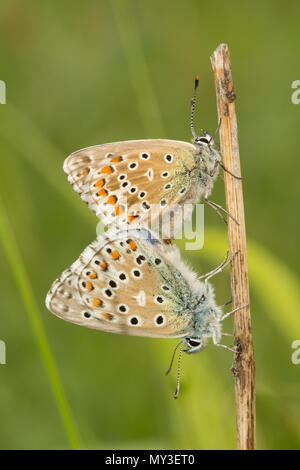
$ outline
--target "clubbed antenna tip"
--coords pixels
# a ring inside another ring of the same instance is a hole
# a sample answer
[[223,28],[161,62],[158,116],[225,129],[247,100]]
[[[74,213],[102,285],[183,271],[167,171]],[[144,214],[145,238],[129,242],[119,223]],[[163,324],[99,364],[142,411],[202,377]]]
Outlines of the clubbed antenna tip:
[[194,94],[191,100],[191,116],[190,121],[191,131],[194,138],[195,140],[197,136],[197,135],[194,129],[194,111],[196,99],[197,90],[199,83],[199,76],[196,76],[195,79]]

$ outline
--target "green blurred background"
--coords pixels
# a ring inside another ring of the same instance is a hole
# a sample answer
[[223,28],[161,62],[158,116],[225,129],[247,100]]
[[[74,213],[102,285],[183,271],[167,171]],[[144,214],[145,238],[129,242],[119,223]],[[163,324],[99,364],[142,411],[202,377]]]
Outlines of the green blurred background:
[[[300,5],[297,1],[207,2],[192,0],[115,0],[57,1],[12,0],[0,6],[0,77],[7,85],[7,105],[0,105],[0,216],[1,296],[0,339],[6,342],[8,364],[0,366],[0,447],[4,449],[105,448],[235,449],[235,414],[233,382],[230,371],[232,355],[210,344],[200,355],[184,356],[181,393],[177,402],[172,397],[176,380],[175,370],[168,378],[164,376],[175,341],[127,337],[89,330],[64,322],[50,314],[44,306],[45,295],[54,279],[76,259],[85,246],[95,238],[96,219],[69,185],[62,169],[63,159],[73,151],[91,145],[120,140],[162,137],[190,141],[189,106],[195,73],[200,76],[199,99],[196,114],[196,126],[214,130],[217,124],[214,82],[209,57],[220,42],[227,42],[230,48],[235,86],[248,239],[252,316],[257,373],[257,440],[260,449],[300,448],[300,367],[291,362],[291,342],[300,338],[299,299],[299,216],[300,135],[299,128],[300,106],[291,103],[292,82],[300,78],[299,52],[300,44],[299,25]],[[226,227],[212,210],[205,209],[205,243],[202,252],[182,253],[200,274],[220,263],[226,251]],[[218,303],[222,304],[230,298],[229,270],[213,279]],[[224,184],[219,179],[211,199],[224,204]],[[231,332],[232,325],[229,319],[226,331]]]

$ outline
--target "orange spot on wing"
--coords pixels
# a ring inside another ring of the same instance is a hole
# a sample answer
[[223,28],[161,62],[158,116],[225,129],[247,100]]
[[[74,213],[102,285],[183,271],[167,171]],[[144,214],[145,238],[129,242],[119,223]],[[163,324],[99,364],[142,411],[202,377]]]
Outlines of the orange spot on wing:
[[95,273],[91,273],[89,277],[90,279],[94,279],[97,278],[97,274]]
[[122,156],[118,156],[111,159],[111,161],[112,163],[116,163],[121,161],[123,160]]
[[120,256],[118,251],[116,250],[114,250],[113,252],[112,250],[111,257],[116,260],[119,259]]
[[101,270],[104,271],[107,269],[107,263],[103,261],[100,265]]
[[108,194],[107,190],[103,189],[102,189],[98,191],[97,194],[99,196],[106,196]]
[[101,300],[97,298],[93,298],[92,301],[94,307],[97,307],[101,306],[102,302]]
[[117,217],[118,216],[123,213],[123,211],[121,207],[122,206],[117,205],[115,209],[115,213]]
[[131,249],[132,250],[136,250],[137,245],[136,244],[133,240],[130,240],[129,245]]
[[88,291],[91,291],[93,288],[93,286],[91,282],[89,281],[87,281],[86,286]]
[[109,196],[106,202],[106,204],[109,204],[114,205],[116,203],[117,199],[117,197],[113,195],[111,196]]
[[128,216],[128,222],[131,223],[140,216],[134,215],[132,215],[132,214]]
[[112,315],[108,313],[102,313],[101,316],[106,320],[111,320],[113,319],[113,315]]
[[104,186],[105,182],[105,180],[103,179],[98,180],[95,184],[95,186],[100,188]]
[[82,175],[85,176],[89,173],[90,170],[87,168],[86,168],[82,170]]
[[110,166],[106,166],[102,168],[101,168],[99,172],[100,173],[109,174],[113,173],[113,168]]

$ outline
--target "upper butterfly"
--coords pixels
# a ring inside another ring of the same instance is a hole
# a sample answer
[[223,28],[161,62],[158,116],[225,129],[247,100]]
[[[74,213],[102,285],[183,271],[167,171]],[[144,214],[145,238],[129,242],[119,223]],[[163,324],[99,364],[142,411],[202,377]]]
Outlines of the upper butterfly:
[[161,215],[166,221],[169,216],[172,227],[172,233],[177,232],[190,211],[182,211],[183,204],[194,204],[201,199],[213,207],[222,216],[220,210],[225,210],[218,205],[207,199],[212,190],[214,182],[219,174],[219,167],[223,167],[220,153],[215,147],[214,138],[204,131],[202,136],[197,136],[194,130],[193,118],[198,78],[196,78],[194,96],[191,102],[191,127],[193,135],[193,143],[172,140],[158,139],[125,141],[93,146],[72,153],[64,162],[64,169],[73,188],[105,224],[117,224],[121,226],[138,222],[139,225],[149,226],[151,216],[151,228],[158,220]]

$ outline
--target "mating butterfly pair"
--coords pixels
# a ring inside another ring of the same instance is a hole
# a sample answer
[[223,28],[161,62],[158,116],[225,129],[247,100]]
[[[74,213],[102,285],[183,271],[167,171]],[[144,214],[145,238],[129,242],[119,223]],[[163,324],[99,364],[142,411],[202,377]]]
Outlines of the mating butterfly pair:
[[[221,322],[230,314],[222,315],[222,311],[215,303],[213,289],[207,281],[227,264],[227,259],[215,270],[203,276],[204,283],[182,261],[177,247],[165,243],[148,228],[150,213],[152,221],[167,215],[172,219],[174,234],[184,222],[177,209],[188,203],[196,203],[201,199],[213,207],[220,215],[221,206],[209,201],[208,197],[222,165],[221,156],[214,144],[213,137],[205,132],[199,138],[195,133],[193,123],[195,96],[198,83],[196,78],[195,92],[192,102],[191,126],[194,139],[192,143],[162,139],[118,142],[90,147],[73,153],[65,160],[64,169],[73,188],[104,223],[110,226],[109,230],[86,248],[77,261],[54,282],[46,298],[47,308],[59,317],[77,324],[109,332],[132,335],[167,338],[181,337],[179,359],[182,351],[192,353],[203,349],[210,336],[215,345],[227,348],[219,343],[222,335]],[[175,397],[179,390],[179,375]]]

